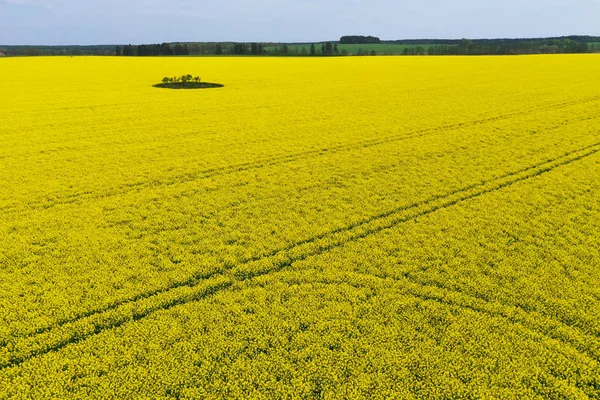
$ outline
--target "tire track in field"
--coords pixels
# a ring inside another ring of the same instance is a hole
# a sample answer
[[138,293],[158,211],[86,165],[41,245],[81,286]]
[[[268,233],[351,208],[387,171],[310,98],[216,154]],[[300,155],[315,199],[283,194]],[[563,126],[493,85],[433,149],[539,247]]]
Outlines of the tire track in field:
[[348,151],[372,147],[384,144],[428,136],[433,134],[452,131],[467,127],[471,127],[534,113],[559,109],[594,102],[600,100],[600,96],[594,96],[583,99],[554,103],[525,110],[515,110],[504,114],[471,121],[426,128],[418,129],[410,133],[395,134],[373,139],[347,144],[283,155],[227,166],[211,168],[192,173],[184,174],[165,179],[126,184],[103,193],[96,193],[89,191],[52,199],[45,197],[24,205],[18,204],[6,205],[0,208],[2,212],[17,211],[24,206],[28,209],[39,209],[44,210],[60,205],[65,205],[92,199],[100,199],[124,194],[149,187],[165,187],[246,171],[290,163],[308,157],[318,157]]
[[[436,302],[469,310],[494,317],[499,317],[514,325],[518,325],[533,333],[553,340],[572,349],[578,354],[592,361],[600,362],[600,348],[596,337],[582,332],[578,329],[548,315],[536,311],[532,312],[525,310],[521,306],[500,301],[491,302],[476,296],[469,295],[459,291],[419,282],[407,277],[406,281],[411,283],[417,287],[410,289],[406,292],[412,296]],[[419,292],[419,288],[433,289],[432,293],[426,294]],[[452,297],[459,297],[455,300],[449,298]],[[438,295],[435,291],[443,292]],[[508,306],[508,310],[503,308]],[[544,322],[539,322],[540,318]]]
[[[160,310],[167,310],[179,305],[190,303],[224,290],[232,285],[232,281],[223,276],[218,276],[207,281],[198,283],[192,287],[188,287],[189,290],[177,293],[157,304],[140,305],[136,303],[129,303],[102,318],[92,318],[79,326],[73,331],[65,329],[57,333],[50,339],[50,343],[43,343],[43,339],[48,339],[43,334],[30,337],[31,340],[18,343],[11,349],[8,344],[0,350],[0,371],[9,368],[18,366],[36,357],[60,350],[70,345],[79,343],[106,330],[117,328],[127,323],[142,319]],[[26,354],[20,355],[12,354],[16,349]],[[63,327],[57,327],[57,331]]]
[[[347,231],[366,224],[375,219],[379,219],[384,218],[396,213],[415,208],[423,204],[427,204],[437,200],[446,198],[461,193],[479,186],[487,182],[483,182],[469,185],[444,194],[436,195],[428,199],[422,201],[399,207],[368,217],[360,221],[334,229],[312,237],[294,242],[286,246],[264,253],[244,259],[237,265],[242,265],[258,261],[265,258],[271,258],[283,252],[289,251],[300,246],[314,242],[342,232]],[[208,279],[215,275],[225,272],[224,266],[216,271],[209,273],[204,272],[192,275],[185,280],[176,282],[166,287],[143,293],[118,301],[112,303],[100,308],[82,313],[71,318],[57,321],[57,325],[39,328],[32,332],[18,337],[21,338],[26,338],[47,332],[59,326],[70,324],[79,320],[112,310],[128,303],[134,302],[165,293],[165,292],[185,286],[194,286],[204,279]],[[527,171],[550,161],[544,161],[534,165],[517,170],[496,179],[498,179]],[[564,157],[581,150],[577,150],[562,156]],[[0,341],[0,348],[7,346]]]
[[[225,206],[216,208],[212,211],[207,213],[206,221],[219,214],[222,210],[233,210],[245,205],[252,203],[253,205],[263,201],[281,197],[277,194],[263,197],[256,197],[252,199],[247,199],[237,200]],[[564,121],[556,125],[538,131],[538,134],[550,132],[570,125],[593,120],[600,119],[600,113],[580,119]],[[185,191],[179,192],[178,196],[186,197],[190,197],[199,193],[201,189],[190,189]],[[307,191],[312,191],[316,189],[322,189],[321,185],[308,188]],[[341,177],[346,177],[344,173]],[[227,186],[228,188],[233,186]]]
[[[230,270],[237,280],[246,280],[282,269],[293,263],[344,245],[349,242],[359,240],[401,224],[452,206],[513,185],[517,183],[531,179],[562,166],[570,164],[600,152],[600,142],[568,153],[560,157],[487,181],[469,186],[445,195],[436,196],[420,203],[402,207],[373,216],[366,219],[290,245],[280,250],[274,251],[261,257],[251,258]],[[260,270],[261,264],[267,264]]]
[[[272,194],[261,197],[257,196],[251,199],[248,198],[235,200],[225,205],[214,208],[212,211],[205,211],[204,221],[210,220],[219,215],[221,211],[227,210],[231,211],[246,207],[250,203],[255,205],[273,199],[280,198],[280,194]],[[600,113],[580,119],[563,121],[557,124],[539,131],[538,129],[537,134],[551,132],[551,131],[582,122],[600,119]],[[175,197],[190,197],[197,194],[202,190],[192,188],[178,193]],[[312,186],[306,189],[307,192],[311,192],[324,187],[320,186]],[[170,229],[161,229],[160,232],[170,231]],[[341,175],[342,178],[349,174],[353,173],[345,173]],[[252,258],[254,259],[263,257],[259,255]],[[115,225],[108,224],[104,227],[109,227]],[[149,229],[148,232],[157,233],[150,229]]]
[[[301,281],[295,281],[283,280],[283,284],[288,285],[299,284],[346,285],[360,289],[364,288],[376,290],[383,289],[397,290],[402,295],[415,298],[424,302],[434,302],[446,307],[455,307],[462,310],[467,310],[494,318],[500,318],[507,321],[509,325],[529,333],[533,338],[542,337],[553,341],[552,346],[563,356],[573,359],[572,354],[566,355],[561,347],[565,346],[587,361],[597,362],[600,358],[598,351],[590,352],[583,342],[566,339],[554,330],[563,328],[562,324],[552,320],[553,326],[543,325],[534,319],[530,323],[531,317],[526,311],[516,306],[511,306],[517,310],[512,313],[502,310],[496,311],[494,305],[505,305],[501,303],[496,304],[456,291],[448,291],[453,295],[459,295],[458,301],[453,300],[444,293],[439,295],[435,293],[423,293],[418,290],[424,288],[440,289],[436,286],[427,286],[405,279],[362,272],[350,271],[343,271],[342,274],[361,278],[374,279],[384,284],[390,281],[400,286],[385,286],[377,287],[371,282],[364,283],[325,277],[317,280]],[[594,383],[584,380],[576,380],[574,387],[585,390],[594,388]],[[240,292],[257,286],[266,287],[264,283],[260,282],[242,286],[238,286],[233,289]],[[600,365],[596,364],[596,370],[600,371]],[[464,300],[470,300],[471,304],[467,304]],[[417,288],[409,288],[410,284]]]
[[98,310],[89,311],[76,318],[62,322],[55,326],[42,329],[42,333],[35,333],[18,338],[16,342],[6,343],[0,349],[0,371],[8,368],[17,366],[33,358],[56,351],[110,329],[120,327],[126,323],[144,318],[158,311],[171,309],[176,306],[188,303],[222,291],[236,282],[242,282],[279,271],[309,257],[318,255],[351,242],[368,237],[406,222],[415,221],[419,218],[464,202],[536,177],[559,167],[570,164],[600,152],[600,142],[566,153],[562,156],[483,182],[409,206],[403,207],[373,216],[367,219],[291,245],[258,259],[249,259],[230,269],[200,278],[194,277],[167,287],[138,295],[137,299],[126,299]]
[[[412,272],[424,271],[420,269],[414,271],[406,273],[404,276],[407,280],[423,287],[435,288],[447,292],[455,293],[487,303],[496,303],[507,307],[519,309],[526,314],[535,314],[543,317],[552,319],[556,323],[571,330],[576,331],[590,338],[597,342],[598,349],[600,349],[600,341],[597,341],[600,336],[596,328],[590,327],[588,321],[579,322],[580,325],[576,325],[560,315],[554,315],[537,309],[528,305],[523,305],[509,302],[498,299],[491,301],[484,296],[478,293],[468,294],[464,293],[458,288],[449,287],[436,280],[429,281],[412,277]],[[598,361],[600,361],[600,350],[596,355]],[[588,330],[589,333],[585,332],[584,329]]]
[[[535,311],[531,312],[518,305],[497,301],[491,301],[456,290],[441,286],[421,282],[404,275],[402,278],[391,276],[382,276],[375,273],[350,271],[344,271],[343,274],[374,278],[383,281],[392,281],[402,285],[402,289],[404,294],[427,301],[433,301],[443,305],[453,306],[494,317],[499,317],[514,325],[518,325],[533,333],[556,341],[567,346],[588,359],[600,363],[600,348],[597,336],[583,333],[576,328],[545,314]],[[539,317],[547,320],[542,323],[538,321]],[[429,290],[429,293],[423,293],[422,289]],[[578,334],[584,337],[577,338]],[[339,283],[344,281],[335,281]],[[506,306],[509,310],[504,309]]]

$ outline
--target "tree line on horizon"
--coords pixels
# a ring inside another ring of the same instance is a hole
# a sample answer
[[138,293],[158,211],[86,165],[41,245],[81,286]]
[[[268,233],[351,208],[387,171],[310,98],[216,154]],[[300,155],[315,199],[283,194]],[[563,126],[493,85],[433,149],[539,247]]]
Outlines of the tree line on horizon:
[[[538,54],[579,53],[600,52],[600,37],[584,36],[571,36],[537,39],[463,39],[459,40],[439,39],[413,39],[397,41],[383,41],[373,36],[354,36],[343,36],[339,41],[329,41],[318,43],[300,43],[294,44],[257,42],[253,43],[231,42],[197,42],[107,46],[0,46],[0,51],[9,56],[94,55],[145,56],[236,55],[261,56],[322,56],[375,55],[380,54],[395,55],[489,55]],[[392,51],[392,46],[388,48],[384,45],[395,45]]]
[[115,51],[115,55],[120,56],[169,56],[190,55],[190,51],[187,43],[182,44],[176,42],[173,46],[168,43],[163,43],[161,44],[139,45],[138,46],[126,45],[121,48],[120,46],[116,46]]
[[295,47],[285,44],[278,46],[274,46],[270,44],[254,42],[255,43],[232,43],[228,44],[220,43],[212,43],[208,44],[196,43],[177,43],[173,45],[167,43],[143,45],[128,45],[115,47],[114,55],[121,56],[165,56],[208,55],[249,55],[253,56],[268,55],[298,55],[315,56],[319,55],[323,56],[350,55],[338,49],[338,43],[334,42],[327,42],[321,43],[319,49],[312,43],[309,50],[295,51]]
[[382,43],[380,39],[380,38],[372,36],[371,36],[349,35],[351,36],[342,36],[340,39],[340,44],[380,44]]
[[[370,44],[384,45],[389,43],[351,43],[365,45],[364,49],[358,48],[351,52],[344,48],[340,49],[338,42],[324,42],[317,44],[313,43],[309,46],[298,46],[283,44],[278,46],[265,43],[237,43],[225,44],[221,43],[207,44],[176,44],[172,46],[166,43],[153,45],[125,46],[121,49],[118,45],[114,54],[126,56],[161,56],[184,55],[236,55],[259,56],[319,56],[378,55],[377,50],[368,48]],[[397,55],[497,55],[538,54],[556,54],[587,53],[600,51],[600,46],[591,46],[586,42],[578,42],[571,39],[563,38],[559,39],[550,39],[511,41],[475,40],[463,39],[451,44],[407,45],[402,52],[387,52],[379,47],[379,54]]]

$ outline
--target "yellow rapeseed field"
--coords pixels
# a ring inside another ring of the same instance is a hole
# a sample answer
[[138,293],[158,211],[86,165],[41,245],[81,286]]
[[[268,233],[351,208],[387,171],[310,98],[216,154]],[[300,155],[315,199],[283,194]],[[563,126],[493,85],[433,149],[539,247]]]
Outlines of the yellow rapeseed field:
[[[7,58],[0,61],[0,377],[0,398],[67,399],[146,399],[188,398],[341,399],[434,398],[575,399],[600,398],[600,80],[600,57],[593,55],[514,57],[160,58]],[[207,90],[173,90],[153,88],[163,77],[188,74],[226,86]]]

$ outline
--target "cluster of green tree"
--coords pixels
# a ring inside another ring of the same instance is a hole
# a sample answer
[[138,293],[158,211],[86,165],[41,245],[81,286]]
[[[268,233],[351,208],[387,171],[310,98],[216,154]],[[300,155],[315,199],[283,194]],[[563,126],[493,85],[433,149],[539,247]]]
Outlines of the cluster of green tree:
[[[245,43],[233,43],[231,54],[238,55],[264,55],[268,53],[263,43],[252,43],[249,45]],[[221,53],[215,53],[218,54],[224,54],[222,46],[221,48]]]
[[185,75],[172,77],[164,77],[161,83],[152,86],[159,88],[176,89],[198,89],[219,88],[225,86],[221,84],[206,82],[202,82],[200,76],[193,76],[190,74]]
[[114,55],[114,45],[93,45],[91,46],[0,46],[0,52],[1,52],[8,56],[68,56],[91,55]]
[[[584,53],[591,52],[587,41],[579,42],[571,39],[563,38],[558,39],[544,39],[519,41],[515,40],[505,41],[499,40],[495,41],[475,40],[462,39],[457,45],[449,45],[441,44],[428,47],[427,54],[432,55],[502,55],[525,54],[547,54],[570,53]],[[425,54],[424,49],[419,47],[411,49],[415,54]]]
[[[310,45],[310,51],[304,47],[292,46],[285,44],[276,45],[274,44],[253,42],[255,43],[224,43],[226,44],[217,43],[214,48],[213,52],[204,52],[201,54],[214,54],[219,55],[223,54],[240,55],[278,55],[311,56],[322,55],[326,56],[345,55],[349,54],[340,52],[338,48],[338,44],[334,42],[325,42],[321,44],[320,51],[318,51],[314,43]],[[192,44],[189,48],[193,48]]]
[[321,55],[325,56],[329,56],[340,55],[340,54],[337,43],[336,43],[327,42],[322,44],[321,49]]
[[[364,50],[359,48],[356,52],[355,55],[358,56],[373,56],[377,55],[377,54],[376,50]],[[342,55],[348,55],[348,52],[345,50],[342,51],[347,53],[345,54]]]
[[269,54],[281,55],[316,56],[331,56],[348,55],[347,51],[346,53],[341,53],[338,47],[338,44],[334,42],[325,42],[321,44],[320,51],[318,51],[314,43],[310,45],[310,49],[308,52],[304,46],[302,46],[300,51],[298,51],[298,47],[293,47],[291,51],[290,48],[287,44],[283,44],[281,47],[271,50]]
[[120,46],[116,46],[115,51],[115,55],[120,56],[160,56],[183,55],[189,55],[190,51],[187,44],[175,43],[173,46],[168,43],[164,43],[160,44],[140,45],[137,46],[125,45],[122,50]]
[[262,43],[252,43],[251,46],[251,50],[250,50],[252,55],[261,55],[265,53],[264,47]]
[[122,52],[121,52],[119,47],[117,46],[115,55],[120,56],[135,56],[136,54],[136,50],[134,46],[130,45],[125,45],[123,48]]
[[381,41],[378,37],[370,36],[366,36],[353,35],[349,36],[342,36],[340,40],[340,44],[377,44],[381,43]]
[[435,55],[435,54],[432,49],[438,49],[436,48],[441,47],[445,48],[450,46],[443,45],[439,45],[441,46],[431,46],[427,49],[422,46],[407,47],[403,50],[402,55],[427,55],[425,54]]
[[198,76],[194,77],[190,74],[186,75],[185,75],[173,77],[165,77],[161,80],[163,84],[172,83],[178,83],[187,84],[188,82],[192,82],[199,83],[202,79]]

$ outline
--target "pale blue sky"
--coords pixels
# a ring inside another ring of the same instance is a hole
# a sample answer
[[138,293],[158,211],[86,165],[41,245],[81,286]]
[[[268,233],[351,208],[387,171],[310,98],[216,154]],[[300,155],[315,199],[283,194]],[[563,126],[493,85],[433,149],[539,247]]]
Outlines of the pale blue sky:
[[385,39],[432,38],[537,37],[576,34],[600,35],[600,0],[414,0],[409,2],[393,0],[216,0],[212,1],[171,0],[0,0],[0,44],[101,44],[148,43],[168,41],[307,41],[335,40],[346,34],[371,34]]

